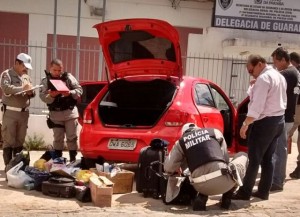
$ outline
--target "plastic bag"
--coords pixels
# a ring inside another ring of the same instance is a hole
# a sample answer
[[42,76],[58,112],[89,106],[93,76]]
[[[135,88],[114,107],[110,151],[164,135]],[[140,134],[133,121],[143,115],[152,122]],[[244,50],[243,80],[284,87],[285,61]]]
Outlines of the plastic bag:
[[29,165],[30,161],[30,155],[29,151],[22,150],[21,152],[17,154],[14,158],[12,158],[6,167],[6,171],[8,171],[15,166],[21,162],[23,162],[23,166],[19,169],[24,170],[27,165]]
[[30,176],[29,176],[22,170],[19,169],[23,166],[23,161],[22,161],[17,164],[17,165],[13,167],[6,173],[8,182],[8,186],[16,188],[23,188],[25,184],[27,184],[34,181],[33,180]]
[[76,174],[76,179],[79,181],[81,181],[85,183],[88,183],[91,176],[92,176],[92,172],[88,170],[79,170]]
[[33,167],[42,171],[45,171],[46,170],[45,163],[48,162],[44,159],[37,159],[39,160],[35,161]]
[[41,191],[43,181],[47,181],[51,176],[50,172],[42,171],[34,167],[28,166],[25,169],[26,174],[31,177],[34,181],[34,189],[38,191]]

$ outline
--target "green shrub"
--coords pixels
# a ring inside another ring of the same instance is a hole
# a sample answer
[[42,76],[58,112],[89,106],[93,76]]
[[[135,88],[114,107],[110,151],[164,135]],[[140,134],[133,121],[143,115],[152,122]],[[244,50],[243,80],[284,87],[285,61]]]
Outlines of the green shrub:
[[32,136],[27,136],[27,140],[26,138],[24,147],[28,150],[40,150],[45,148],[45,142],[43,138],[43,136],[39,135],[38,135],[34,133],[35,134],[31,137]]

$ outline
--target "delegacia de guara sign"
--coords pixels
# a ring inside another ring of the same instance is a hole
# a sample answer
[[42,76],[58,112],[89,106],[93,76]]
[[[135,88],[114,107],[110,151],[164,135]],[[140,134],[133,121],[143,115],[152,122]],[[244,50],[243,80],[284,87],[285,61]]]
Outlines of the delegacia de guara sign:
[[213,21],[213,26],[216,27],[230,28],[263,31],[283,32],[290,33],[300,33],[300,0],[216,0]]

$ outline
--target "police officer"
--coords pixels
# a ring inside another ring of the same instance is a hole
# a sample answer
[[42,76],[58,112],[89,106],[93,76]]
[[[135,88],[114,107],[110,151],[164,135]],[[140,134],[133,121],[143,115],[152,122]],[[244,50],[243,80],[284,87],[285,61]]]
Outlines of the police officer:
[[[70,161],[74,161],[76,158],[78,147],[78,138],[77,134],[78,118],[79,117],[78,110],[76,106],[77,100],[82,94],[82,88],[76,79],[72,74],[63,71],[63,62],[59,59],[53,59],[50,64],[50,72],[45,71],[46,75],[41,81],[41,85],[44,85],[40,90],[40,96],[41,100],[47,104],[49,111],[49,121],[52,123],[50,127],[53,129],[53,133],[54,138],[53,145],[55,152],[58,157],[61,157],[64,146],[64,139],[66,135],[67,146],[69,151]],[[56,90],[56,89],[50,81],[51,80],[59,80],[63,81],[66,85],[70,91],[64,92],[60,92]]]
[[182,167],[182,165],[187,164],[190,174],[191,183],[198,193],[198,194],[193,203],[193,210],[197,211],[202,210],[206,210],[206,203],[208,199],[208,195],[212,195],[223,194],[221,201],[221,208],[229,209],[231,202],[231,197],[235,189],[242,183],[241,178],[244,176],[248,160],[246,153],[238,153],[230,163],[229,160],[226,143],[222,134],[219,130],[210,128],[198,128],[194,123],[187,123],[182,128],[182,137],[176,142],[165,161],[164,166],[165,172],[172,174]]
[[2,131],[3,143],[3,157],[5,165],[6,166],[12,158],[14,156],[18,153],[22,151],[27,131],[28,126],[29,112],[28,108],[30,104],[30,98],[35,96],[34,90],[30,90],[32,86],[31,80],[28,74],[28,69],[33,69],[31,64],[32,60],[30,56],[24,53],[17,54],[17,56],[13,67],[2,72],[0,79],[1,79],[1,88],[3,93],[2,98],[3,108],[3,115],[1,131]]

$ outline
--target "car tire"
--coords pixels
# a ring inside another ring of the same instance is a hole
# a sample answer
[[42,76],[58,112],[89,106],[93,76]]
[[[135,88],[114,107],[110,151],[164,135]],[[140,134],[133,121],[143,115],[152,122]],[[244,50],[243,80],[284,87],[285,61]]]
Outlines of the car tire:
[[87,170],[91,168],[95,168],[96,160],[96,159],[82,157],[81,160],[81,168],[83,169],[87,169]]

